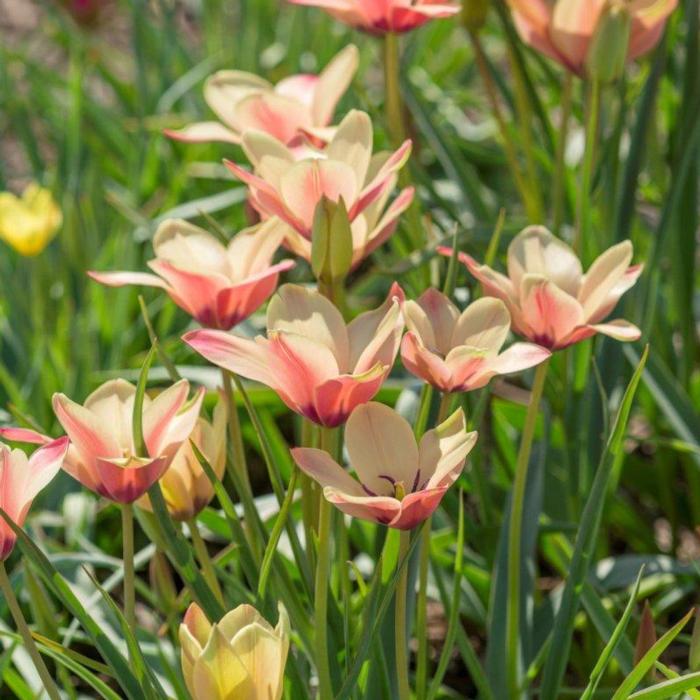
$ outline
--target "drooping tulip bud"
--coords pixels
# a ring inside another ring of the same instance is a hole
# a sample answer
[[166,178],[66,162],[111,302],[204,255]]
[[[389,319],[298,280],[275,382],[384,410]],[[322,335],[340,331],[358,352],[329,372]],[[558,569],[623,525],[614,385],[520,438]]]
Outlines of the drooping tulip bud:
[[177,598],[177,590],[175,585],[171,566],[166,556],[161,551],[157,550],[149,563],[149,581],[151,589],[155,592],[158,598],[163,603],[165,610],[172,610],[176,604]]
[[626,4],[616,2],[608,5],[604,11],[594,33],[585,61],[587,73],[590,78],[605,83],[609,83],[619,79],[622,75],[626,64],[632,23],[632,17]]
[[[640,661],[656,642],[657,638],[653,615],[648,601],[645,601],[644,607],[640,623],[635,646],[634,661],[635,666]],[[653,669],[650,673],[653,675]]]
[[464,27],[470,32],[478,32],[485,24],[491,4],[490,0],[463,0],[461,16]]
[[347,275],[352,264],[353,246],[351,229],[346,207],[342,198],[335,202],[324,196],[319,202],[315,210],[312,233],[311,263],[312,271],[318,280],[329,285],[342,281]]

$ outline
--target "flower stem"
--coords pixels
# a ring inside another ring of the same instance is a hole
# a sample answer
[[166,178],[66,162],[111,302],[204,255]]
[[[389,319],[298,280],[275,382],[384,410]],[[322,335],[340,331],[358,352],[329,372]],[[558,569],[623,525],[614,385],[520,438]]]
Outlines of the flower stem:
[[517,456],[511,504],[508,538],[508,577],[506,655],[510,699],[515,700],[520,697],[519,664],[520,580],[522,554],[521,549],[521,532],[529,462],[539,407],[544,387],[549,360],[545,360],[536,370],[519,451]]
[[590,85],[589,101],[587,115],[584,158],[582,166],[581,183],[578,205],[577,226],[573,249],[580,257],[582,246],[587,244],[591,223],[591,214],[592,208],[591,204],[593,169],[595,153],[595,148],[599,127],[601,99],[601,83],[597,80],[593,80]]
[[51,700],[61,700],[61,696],[37,648],[13,590],[6,570],[4,561],[0,561],[0,586],[18,631],[23,639],[25,649],[29,654],[34,664],[45,689]]
[[[330,700],[333,696],[333,691],[330,668],[327,632],[328,628],[327,612],[328,607],[329,578],[331,559],[331,505],[322,495],[319,504],[318,527],[318,543],[317,564],[314,589],[315,604],[314,608],[316,630],[315,641],[316,663],[319,682],[319,698]],[[334,456],[337,451],[337,430],[323,427],[321,431],[321,448]]]
[[384,36],[384,63],[385,95],[385,107],[387,127],[396,148],[406,139],[407,133],[404,117],[404,109],[400,91],[399,77],[400,71],[399,39],[396,34],[389,32]]
[[122,504],[121,508],[122,520],[123,554],[123,561],[124,575],[123,580],[124,602],[124,615],[129,628],[135,633],[136,628],[135,609],[135,582],[134,559],[134,519],[133,504]]
[[[396,668],[398,684],[398,700],[410,700],[410,690],[408,660],[407,609],[408,565],[404,565],[401,570],[395,595],[395,636],[396,658]],[[411,534],[407,531],[401,531],[400,535],[399,554],[396,566],[401,566],[409,547]],[[429,528],[425,528],[424,532],[429,532]]]
[[213,564],[206,545],[200,533],[195,519],[193,518],[187,521],[194,549],[202,571],[203,576],[219,602],[224,606],[224,600],[222,591],[219,584]]
[[247,533],[252,552],[256,562],[261,557],[257,539],[255,535],[254,525],[257,515],[253,512],[254,506],[252,488],[250,482],[238,411],[233,392],[232,374],[227,370],[222,368],[222,386],[228,412],[229,433],[232,449],[233,459],[227,459],[227,468],[234,474],[230,474],[232,481],[246,492],[237,494],[243,505],[245,519],[244,526]]

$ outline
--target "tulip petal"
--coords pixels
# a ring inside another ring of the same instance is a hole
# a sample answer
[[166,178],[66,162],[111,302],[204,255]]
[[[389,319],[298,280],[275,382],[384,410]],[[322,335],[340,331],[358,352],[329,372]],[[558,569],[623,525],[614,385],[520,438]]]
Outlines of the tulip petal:
[[153,239],[153,246],[156,256],[181,270],[199,274],[205,273],[218,274],[226,278],[228,271],[228,267],[225,254],[226,250],[222,243],[209,232],[182,219],[167,219],[158,226]]
[[550,35],[552,42],[572,66],[582,66],[585,61],[591,41],[605,6],[605,0],[557,0],[553,8]]
[[325,451],[313,448],[292,448],[290,452],[294,460],[301,470],[316,481],[324,488],[329,487],[340,493],[361,497],[364,493],[360,483],[354,479]]
[[272,92],[267,92],[249,95],[238,102],[235,107],[235,122],[242,133],[252,129],[267,133],[284,143],[288,143],[297,136],[301,128],[310,122],[310,115],[308,110],[300,101]]
[[240,144],[240,135],[218,122],[212,121],[193,123],[181,129],[165,129],[163,132],[167,137],[177,141],[188,143],[200,143],[219,142],[235,144]]
[[203,397],[202,388],[189,406],[185,406],[189,390],[189,382],[183,379],[177,382],[158,395],[143,411],[143,436],[149,455],[154,457],[163,455],[172,458],[179,447],[191,434],[198,418]]
[[478,435],[476,432],[466,432],[466,421],[463,410],[459,409],[434,429],[427,431],[421,440],[419,448],[419,458],[421,481],[426,489],[447,488],[452,485],[462,471],[467,456],[476,443]]
[[608,249],[594,261],[584,278],[578,296],[579,301],[582,305],[585,318],[589,319],[596,316],[600,309],[608,300],[611,292],[620,282],[627,271],[633,255],[632,243],[628,240],[620,243]]
[[465,345],[480,349],[490,355],[497,353],[505,341],[510,330],[510,315],[505,304],[502,300],[491,297],[485,297],[475,301],[466,308],[453,325],[453,331],[447,346],[450,348]]
[[164,280],[157,276],[152,274],[139,272],[114,272],[88,271],[87,273],[90,278],[99,283],[111,287],[119,287],[131,285],[147,286],[165,289],[168,290],[168,284]]
[[[325,150],[328,160],[344,163],[352,168],[358,188],[365,182],[372,154],[373,132],[371,120],[366,113],[358,110],[351,110],[340,123],[333,138]],[[353,199],[345,198],[346,203],[350,204],[355,201],[353,195]]]
[[412,429],[408,422],[396,412],[383,404],[374,402],[358,406],[348,420],[346,428],[346,447],[351,465],[362,483],[376,495],[394,495],[394,483],[403,482],[405,492],[411,492],[419,467],[419,452]]
[[313,124],[317,126],[325,126],[331,122],[337,103],[348,88],[357,70],[359,63],[359,52],[356,46],[350,44],[343,49],[331,60],[320,74],[314,88],[313,99],[311,107]]
[[34,444],[46,444],[51,442],[52,438],[30,429],[14,427],[9,426],[9,427],[0,428],[0,437],[10,441]]
[[402,530],[410,530],[416,527],[433,514],[437,508],[447,490],[446,486],[439,488],[426,489],[407,495],[401,502],[401,510],[393,520],[386,524],[390,527]]
[[550,349],[557,348],[576,327],[583,324],[583,313],[580,303],[549,280],[538,275],[527,274],[522,278],[521,295],[522,318],[528,329],[527,337],[534,342]]
[[30,502],[52,481],[61,468],[70,443],[69,438],[65,436],[51,442],[36,450],[30,457],[28,461],[29,470],[31,475],[23,494],[24,499]]
[[622,341],[629,342],[638,340],[641,336],[641,330],[633,324],[623,319],[617,319],[601,324],[593,324],[589,326],[597,332],[615,339]]
[[224,124],[232,129],[240,131],[236,122],[236,106],[240,100],[251,94],[264,92],[272,90],[272,85],[255,74],[232,70],[222,70],[209,77],[205,83],[204,90],[204,98],[211,109]]
[[520,287],[523,276],[527,274],[539,275],[551,281],[558,287],[569,295],[576,297],[579,291],[582,275],[581,263],[571,248],[561,240],[556,238],[543,226],[530,226],[517,235],[509,245],[507,257],[509,278],[516,289]]
[[[105,382],[88,396],[84,403],[84,407],[100,420],[104,430],[110,431],[117,441],[120,448],[119,455],[94,452],[94,456],[106,457],[123,456],[124,452],[133,453],[133,409],[136,391],[135,386],[120,378]],[[151,402],[147,395],[144,399],[144,406]]]
[[490,356],[482,349],[466,345],[454,347],[445,358],[445,363],[451,374],[451,391],[473,391],[486,385],[491,377],[485,372]]
[[541,346],[529,343],[515,343],[495,358],[490,358],[487,362],[487,371],[497,374],[509,374],[519,372],[533,367],[540,364],[551,356],[551,352]]
[[348,367],[349,343],[346,325],[340,312],[332,302],[318,292],[298,285],[284,284],[278,291],[269,303],[267,311],[267,331],[277,331],[304,336],[326,347],[332,352],[341,371],[345,371]]
[[404,335],[401,344],[401,355],[403,364],[409,372],[443,392],[453,392],[452,371],[441,357],[424,346],[412,330]]
[[119,503],[132,503],[145,493],[164,473],[168,467],[169,461],[166,457],[148,458],[141,459],[133,457],[125,459],[120,458],[106,459],[98,457],[95,461],[96,470],[99,480],[98,493]]
[[202,654],[195,660],[192,673],[193,696],[195,700],[232,700],[236,698],[256,698],[256,688],[248,671],[216,624],[214,624],[206,646]]
[[429,288],[419,298],[416,302],[406,302],[403,308],[408,328],[416,333],[426,347],[435,350],[444,356],[448,353],[452,346],[451,340],[455,326],[460,314],[457,308],[447,296],[435,288]]

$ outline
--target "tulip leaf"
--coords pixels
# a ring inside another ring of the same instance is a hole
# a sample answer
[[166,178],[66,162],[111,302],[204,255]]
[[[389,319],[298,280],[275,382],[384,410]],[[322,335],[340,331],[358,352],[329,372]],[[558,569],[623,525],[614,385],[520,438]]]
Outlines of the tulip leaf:
[[542,700],[555,700],[559,695],[560,685],[566,669],[574,626],[573,621],[579,606],[582,584],[588,572],[589,564],[592,557],[615,461],[621,449],[632,405],[647,360],[648,346],[644,352],[621,401],[614,424],[603,454],[585,505],[577,535],[569,572],[559,608],[555,618],[551,648],[545,664],[541,690]]
[[690,674],[673,679],[667,680],[650,687],[627,696],[627,700],[663,700],[670,698],[677,697],[679,694],[700,688],[700,672]]

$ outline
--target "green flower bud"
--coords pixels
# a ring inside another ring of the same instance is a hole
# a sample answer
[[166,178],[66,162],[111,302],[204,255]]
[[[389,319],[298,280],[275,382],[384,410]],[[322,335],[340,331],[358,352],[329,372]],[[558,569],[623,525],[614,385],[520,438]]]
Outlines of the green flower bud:
[[333,284],[344,279],[350,271],[353,251],[352,236],[347,210],[342,198],[336,203],[324,196],[319,202],[315,211],[312,234],[311,266],[314,274],[318,280],[326,284]]
[[613,2],[608,5],[603,12],[595,30],[586,58],[586,69],[589,77],[603,83],[612,82],[620,78],[623,73],[627,59],[632,18],[627,5],[619,2]]

